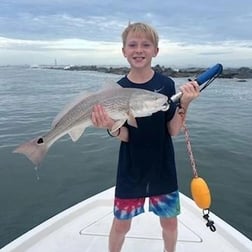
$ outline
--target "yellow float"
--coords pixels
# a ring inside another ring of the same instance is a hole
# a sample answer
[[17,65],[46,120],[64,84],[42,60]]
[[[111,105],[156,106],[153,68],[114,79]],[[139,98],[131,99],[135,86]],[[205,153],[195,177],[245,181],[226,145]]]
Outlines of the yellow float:
[[210,191],[207,184],[203,178],[199,177],[194,177],[191,182],[191,191],[192,197],[198,207],[202,209],[209,209],[211,204],[211,196]]

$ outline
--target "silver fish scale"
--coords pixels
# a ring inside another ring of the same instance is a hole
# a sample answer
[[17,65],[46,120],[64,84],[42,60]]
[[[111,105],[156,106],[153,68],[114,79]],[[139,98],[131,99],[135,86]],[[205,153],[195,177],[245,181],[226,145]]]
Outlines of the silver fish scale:
[[86,128],[92,125],[91,116],[92,109],[95,104],[99,104],[103,105],[105,109],[111,117],[115,120],[123,119],[127,120],[127,114],[129,107],[129,99],[132,94],[134,90],[119,88],[114,88],[116,89],[111,89],[101,92],[93,94],[85,98],[77,104],[70,109],[47,134],[43,137],[45,141],[49,143],[53,141],[54,142],[62,136],[69,132],[74,127],[82,125]]
[[43,138],[48,143],[52,143],[64,135],[70,132],[72,128],[80,127],[84,128],[92,126],[91,115],[92,110],[94,105],[101,104],[105,109],[111,118],[115,120],[127,120],[129,113],[130,109],[135,109],[136,111],[140,111],[144,109],[143,105],[143,101],[149,100],[151,101],[155,101],[155,98],[159,98],[163,96],[163,95],[145,90],[141,89],[133,88],[125,88],[115,87],[115,88],[102,91],[91,95],[86,97],[67,111],[57,123]]

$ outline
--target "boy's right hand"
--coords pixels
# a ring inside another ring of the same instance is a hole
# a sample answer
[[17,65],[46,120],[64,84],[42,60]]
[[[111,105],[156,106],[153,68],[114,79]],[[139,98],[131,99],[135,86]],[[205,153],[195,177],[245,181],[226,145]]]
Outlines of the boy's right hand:
[[115,123],[113,119],[110,118],[108,114],[105,110],[103,106],[99,104],[98,104],[94,106],[93,107],[91,114],[91,118],[92,122],[95,127],[104,128],[111,130],[114,123]]

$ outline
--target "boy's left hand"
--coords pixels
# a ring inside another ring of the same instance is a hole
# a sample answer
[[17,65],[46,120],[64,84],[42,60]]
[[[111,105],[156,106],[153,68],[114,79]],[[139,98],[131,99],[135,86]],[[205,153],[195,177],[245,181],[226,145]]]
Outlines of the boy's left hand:
[[180,99],[180,103],[182,107],[187,107],[191,101],[198,97],[200,92],[200,89],[198,83],[195,81],[190,81],[183,85],[179,88],[182,93],[182,97]]

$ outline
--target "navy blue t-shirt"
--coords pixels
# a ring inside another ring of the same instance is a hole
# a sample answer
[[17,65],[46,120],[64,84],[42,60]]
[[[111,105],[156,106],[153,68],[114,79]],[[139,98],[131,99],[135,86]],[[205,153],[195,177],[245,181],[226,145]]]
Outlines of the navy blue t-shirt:
[[[116,188],[115,196],[119,198],[132,198],[145,197],[170,193],[178,189],[175,163],[174,150],[172,140],[167,129],[167,122],[173,118],[176,108],[175,104],[171,104],[169,110],[165,112],[161,111],[155,113],[148,117],[136,118],[138,127],[136,128],[126,124],[129,131],[129,142],[121,142],[119,154]],[[143,84],[137,84],[130,81],[126,76],[119,80],[118,83],[125,88],[140,88],[161,93],[169,97],[175,94],[175,85],[172,79],[155,72],[151,80]]]

